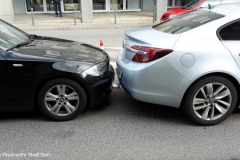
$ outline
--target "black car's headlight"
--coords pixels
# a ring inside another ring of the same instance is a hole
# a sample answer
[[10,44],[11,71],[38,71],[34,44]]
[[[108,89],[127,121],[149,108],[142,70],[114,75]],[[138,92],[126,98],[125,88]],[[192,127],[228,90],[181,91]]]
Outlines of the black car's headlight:
[[106,70],[107,72],[108,66],[106,62],[101,62],[103,63],[100,63],[89,68],[83,72],[81,74],[82,77],[86,77],[88,75],[95,76],[99,76],[103,75],[103,74]]

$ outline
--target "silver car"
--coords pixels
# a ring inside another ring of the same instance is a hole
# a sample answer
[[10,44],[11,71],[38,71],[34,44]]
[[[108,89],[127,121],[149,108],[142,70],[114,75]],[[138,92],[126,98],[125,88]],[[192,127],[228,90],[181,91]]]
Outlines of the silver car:
[[117,60],[117,74],[121,85],[135,99],[146,102],[180,108],[196,123],[202,125],[213,125],[221,122],[227,118],[233,112],[235,108],[239,106],[240,84],[240,3],[232,3],[212,6],[176,17],[170,20],[151,27],[144,28],[125,31],[126,36],[123,42],[123,48],[119,54]]

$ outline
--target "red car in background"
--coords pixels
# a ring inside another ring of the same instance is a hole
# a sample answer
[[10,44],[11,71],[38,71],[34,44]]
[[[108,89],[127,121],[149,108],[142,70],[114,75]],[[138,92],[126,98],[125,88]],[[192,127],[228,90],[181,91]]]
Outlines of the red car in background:
[[170,10],[164,13],[161,18],[161,21],[165,21],[170,19],[176,16],[186,13],[196,10],[201,7],[205,7],[209,4],[214,4],[212,5],[223,3],[230,3],[235,1],[233,0],[193,0],[181,8],[178,8]]

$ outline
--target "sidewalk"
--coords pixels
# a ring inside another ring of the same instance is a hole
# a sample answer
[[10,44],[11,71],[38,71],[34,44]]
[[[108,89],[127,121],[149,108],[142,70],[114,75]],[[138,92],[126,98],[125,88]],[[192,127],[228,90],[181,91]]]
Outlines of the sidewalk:
[[81,17],[81,13],[77,12],[76,15],[76,26],[74,23],[74,15],[73,13],[69,13],[63,14],[63,18],[57,17],[55,17],[55,14],[34,14],[34,20],[35,24],[33,27],[32,23],[32,19],[31,14],[27,14],[10,16],[0,16],[0,19],[2,19],[12,24],[21,29],[29,30],[40,29],[72,29],[103,28],[133,28],[137,27],[150,26],[156,24],[156,23],[157,22],[153,23],[153,12],[151,11],[142,11],[140,12],[117,12],[117,24],[114,24],[115,20],[114,19],[114,12],[100,13],[97,12],[93,13],[93,23],[82,23]]

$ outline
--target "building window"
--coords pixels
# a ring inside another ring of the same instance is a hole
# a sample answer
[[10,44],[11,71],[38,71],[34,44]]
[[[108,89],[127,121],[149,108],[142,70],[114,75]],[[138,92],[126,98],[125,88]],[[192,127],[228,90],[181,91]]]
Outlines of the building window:
[[34,9],[32,10],[36,12],[40,12],[44,11],[43,2],[43,0],[26,0],[26,4],[27,10],[29,13],[31,10],[32,7]]
[[192,0],[168,0],[168,7],[172,8],[173,6],[173,8],[176,7],[183,6],[190,2]]
[[141,0],[126,0],[126,9],[129,10],[140,10],[141,8]]
[[117,10],[123,10],[124,4],[124,0],[110,0],[110,10],[114,10],[115,7],[116,9]]
[[80,5],[81,7],[80,2],[80,0],[63,0],[64,11],[73,11],[75,8],[76,11],[80,11]]
[[168,7],[171,7],[173,4],[173,0],[168,0]]
[[54,6],[54,4],[52,2],[54,1],[50,0],[46,0],[46,6],[47,4],[46,8],[47,6],[47,11],[55,11]]
[[106,1],[104,0],[92,0],[93,6],[93,10],[106,10]]
[[175,6],[182,6],[182,0],[175,0]]

